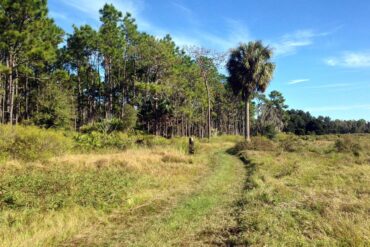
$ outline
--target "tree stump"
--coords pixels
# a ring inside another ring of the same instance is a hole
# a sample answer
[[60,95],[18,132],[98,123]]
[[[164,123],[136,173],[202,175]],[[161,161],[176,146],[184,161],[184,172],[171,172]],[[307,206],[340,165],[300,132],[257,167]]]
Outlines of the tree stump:
[[195,153],[195,145],[194,140],[191,136],[189,139],[189,154],[192,155]]

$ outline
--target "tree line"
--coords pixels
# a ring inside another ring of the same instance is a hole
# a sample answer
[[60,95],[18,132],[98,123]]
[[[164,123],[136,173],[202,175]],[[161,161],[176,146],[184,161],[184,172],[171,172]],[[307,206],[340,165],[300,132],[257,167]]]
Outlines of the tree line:
[[[97,30],[88,25],[74,26],[72,34],[66,34],[48,15],[47,0],[0,0],[0,122],[4,124],[31,124],[47,128],[73,129],[82,131],[106,124],[125,129],[133,127],[151,134],[166,136],[182,135],[193,135],[205,138],[217,133],[234,134],[244,134],[249,139],[251,123],[253,133],[264,133],[269,129],[294,132],[298,134],[311,133],[312,123],[302,126],[302,114],[292,111],[287,111],[287,107],[281,105],[281,94],[276,92],[268,98],[262,95],[272,78],[275,66],[271,61],[273,51],[259,41],[242,44],[231,52],[227,61],[225,54],[218,54],[206,49],[193,47],[185,50],[178,47],[169,35],[159,38],[139,30],[134,18],[128,13],[124,14],[110,4],[105,4],[100,11],[100,25]],[[224,61],[229,72],[229,77],[220,74],[218,68]],[[327,132],[326,121],[321,119],[313,122]],[[349,129],[337,127],[337,131],[344,132]]]

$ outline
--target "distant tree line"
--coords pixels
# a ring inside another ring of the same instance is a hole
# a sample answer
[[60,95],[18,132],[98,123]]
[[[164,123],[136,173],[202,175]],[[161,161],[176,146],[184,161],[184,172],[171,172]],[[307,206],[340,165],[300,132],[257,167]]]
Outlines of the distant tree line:
[[370,133],[370,123],[363,119],[359,120],[332,120],[331,118],[322,116],[316,117],[312,116],[309,112],[305,112],[301,110],[292,110],[287,111],[288,120],[283,130],[286,132],[290,132],[298,135],[319,134],[317,135],[328,134],[336,134],[359,133]]
[[276,91],[267,97],[257,96],[265,91],[273,75],[275,66],[271,61],[272,51],[259,41],[242,44],[231,52],[227,65],[229,78],[218,72],[218,67],[225,60],[223,54],[216,54],[201,48],[179,49],[169,35],[161,38],[139,31],[134,18],[128,13],[124,14],[108,3],[100,11],[100,25],[97,30],[88,25],[74,26],[72,34],[66,34],[48,15],[47,0],[0,0],[0,123],[35,125],[45,128],[59,128],[83,131],[101,129],[110,130],[127,130],[133,128],[152,134],[165,136],[184,135],[192,135],[204,137],[219,133],[232,134],[244,134],[249,138],[249,125],[254,133],[266,133],[272,130],[293,132],[298,134],[315,133],[340,133],[368,131],[370,125],[364,121],[352,122],[329,121],[325,118],[315,118],[299,111],[286,110],[282,95]]
[[277,91],[272,91],[267,97],[263,94],[257,95],[254,102],[257,117],[255,123],[254,134],[273,135],[280,131],[293,133],[299,135],[304,135],[317,134],[317,135],[330,134],[366,133],[370,133],[370,123],[363,119],[359,120],[333,120],[329,117],[322,117],[324,116],[314,117],[308,112],[302,110],[288,109],[288,105],[285,104],[285,99],[281,93]]

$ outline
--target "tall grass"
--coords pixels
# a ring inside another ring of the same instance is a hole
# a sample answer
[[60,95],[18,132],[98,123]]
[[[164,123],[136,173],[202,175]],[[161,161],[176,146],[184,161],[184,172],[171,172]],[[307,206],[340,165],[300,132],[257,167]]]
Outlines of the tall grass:
[[370,218],[369,214],[370,206],[370,135],[347,135],[345,136],[331,136],[316,138],[281,136],[274,141],[275,149],[266,150],[265,145],[252,147],[244,147],[238,150],[240,155],[247,161],[247,167],[249,175],[246,181],[246,188],[242,200],[242,213],[240,217],[240,226],[243,230],[240,239],[239,244],[262,246],[279,246],[283,245],[298,246],[370,246]]
[[72,141],[63,131],[46,130],[35,127],[14,126],[6,125],[0,125],[0,157],[3,159],[16,159],[32,161],[39,160],[43,160],[63,154],[71,149],[72,145]]
[[[78,240],[78,234],[85,235],[84,231],[96,234],[94,227],[98,224],[108,224],[114,215],[123,215],[152,201],[165,200],[172,194],[176,195],[176,191],[186,191],[190,183],[206,173],[209,168],[205,163],[197,161],[198,157],[190,157],[175,145],[164,145],[158,143],[150,147],[146,145],[140,145],[134,148],[118,151],[96,154],[91,153],[83,154],[77,154],[69,153],[38,161],[26,162],[21,159],[5,161],[0,167],[0,240],[1,246],[53,246],[70,239]],[[173,143],[182,143],[181,139]]]

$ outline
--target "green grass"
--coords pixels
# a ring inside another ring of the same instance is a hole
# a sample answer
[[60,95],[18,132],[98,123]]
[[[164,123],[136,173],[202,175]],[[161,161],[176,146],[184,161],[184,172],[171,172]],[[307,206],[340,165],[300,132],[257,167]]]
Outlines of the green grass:
[[[235,142],[226,142],[216,137],[213,142],[201,144],[195,156],[188,156],[184,151],[182,141],[177,139],[178,145],[156,145],[149,147],[133,148],[125,151],[94,154],[71,154],[38,162],[30,162],[11,160],[1,165],[0,184],[0,238],[1,246],[123,246],[171,246],[181,244],[204,245],[209,239],[209,234],[205,232],[227,229],[227,225],[233,223],[231,216],[233,201],[240,195],[243,178],[240,174],[244,171],[243,165],[237,158],[225,153],[225,149],[232,146]],[[215,241],[223,242],[223,239],[215,235]]]
[[197,141],[197,155],[189,156],[186,152],[186,139],[164,140],[146,136],[146,145],[135,145],[124,150],[112,149],[78,154],[78,150],[53,158],[29,161],[7,159],[0,166],[0,246],[9,246],[368,246],[370,242],[370,190],[370,135],[363,135],[298,137],[291,135],[278,135],[274,140],[258,137],[253,139],[251,144],[240,143],[234,146],[241,139],[236,137],[215,137],[211,142]]
[[[342,137],[332,136],[311,139],[281,136],[281,138],[273,142],[275,149],[266,151],[262,148],[255,150],[244,150],[239,154],[246,160],[249,173],[242,199],[240,219],[240,228],[245,229],[239,234],[238,244],[244,245],[263,246],[370,246],[370,240],[370,148],[370,135],[355,135]],[[356,154],[349,149],[336,149],[337,140],[347,143],[352,147],[355,142],[359,147],[360,153]],[[300,145],[292,147],[285,152],[286,142],[292,142]]]

